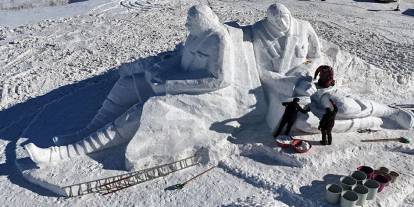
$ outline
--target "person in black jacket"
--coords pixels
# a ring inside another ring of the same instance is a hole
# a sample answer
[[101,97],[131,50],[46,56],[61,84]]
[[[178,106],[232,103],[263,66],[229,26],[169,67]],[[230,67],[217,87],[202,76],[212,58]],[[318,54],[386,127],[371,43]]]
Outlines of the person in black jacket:
[[289,134],[291,129],[297,118],[297,115],[298,111],[303,112],[301,113],[306,113],[310,111],[310,109],[306,110],[301,107],[298,103],[299,102],[299,98],[295,97],[292,102],[283,102],[282,105],[286,107],[285,111],[283,115],[277,131],[274,131],[272,135],[275,137],[279,136],[282,130],[287,123],[287,125],[285,133],[285,136]]
[[[330,108],[326,108],[326,113],[325,113],[320,121],[318,128],[320,131],[321,129],[322,137],[322,141],[319,142],[323,145],[331,145],[332,141],[332,136],[331,132],[333,127],[334,127],[335,122],[335,118],[338,111],[338,109],[335,103],[330,99],[329,100],[333,106],[333,112]],[[325,139],[328,138],[328,140]]]

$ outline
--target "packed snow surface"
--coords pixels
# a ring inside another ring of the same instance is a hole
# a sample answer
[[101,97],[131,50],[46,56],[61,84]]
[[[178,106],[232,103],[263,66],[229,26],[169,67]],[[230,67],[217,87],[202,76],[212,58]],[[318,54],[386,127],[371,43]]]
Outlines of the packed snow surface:
[[[242,120],[219,124],[215,131],[224,134],[229,134],[228,138],[218,143],[216,152],[225,158],[218,162],[218,168],[192,182],[181,191],[163,191],[166,187],[182,182],[208,168],[202,165],[126,189],[106,197],[92,194],[80,198],[62,199],[45,189],[25,180],[16,166],[21,153],[21,146],[31,141],[43,147],[52,146],[52,136],[73,133],[85,126],[98,110],[105,97],[118,78],[118,70],[124,68],[138,60],[146,59],[174,49],[186,36],[184,25],[187,9],[200,1],[145,1],[133,0],[96,2],[91,0],[68,5],[84,4],[93,9],[72,13],[68,7],[44,20],[45,16],[34,16],[37,8],[28,10],[29,22],[16,11],[0,11],[0,85],[1,90],[0,135],[0,172],[2,203],[6,206],[110,206],[114,205],[159,206],[329,206],[323,199],[326,184],[339,183],[339,176],[348,175],[360,165],[367,165],[376,168],[384,166],[401,174],[398,180],[380,193],[375,201],[367,202],[368,206],[414,206],[413,144],[402,144],[397,142],[361,143],[361,139],[395,138],[400,136],[413,137],[413,131],[386,130],[370,134],[348,133],[334,134],[333,146],[318,146],[320,135],[302,136],[297,137],[308,140],[314,145],[308,153],[298,154],[275,147],[268,127],[264,122],[246,126]],[[320,38],[337,45],[342,50],[374,66],[373,70],[356,71],[339,77],[343,89],[350,94],[389,104],[413,102],[414,24],[414,3],[402,1],[400,12],[391,11],[396,5],[346,0],[334,0],[322,2],[282,0],[296,18],[309,21]],[[65,172],[83,172],[69,181],[101,178],[102,172],[109,171],[114,174],[124,173],[125,148],[120,147],[72,166],[52,166],[50,171],[37,171],[47,180],[66,181]],[[222,22],[236,21],[241,24],[251,24],[263,18],[265,11],[272,1],[217,1],[207,1]],[[19,15],[22,19],[7,19],[7,15]],[[46,11],[53,11],[56,7],[41,7]],[[206,139],[212,138],[214,134],[205,134]],[[163,162],[162,156],[155,163]]]

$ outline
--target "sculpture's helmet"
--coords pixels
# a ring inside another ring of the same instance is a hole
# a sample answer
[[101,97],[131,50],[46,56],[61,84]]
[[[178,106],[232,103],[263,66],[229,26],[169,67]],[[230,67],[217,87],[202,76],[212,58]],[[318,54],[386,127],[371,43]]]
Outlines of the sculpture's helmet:
[[286,32],[290,29],[292,19],[290,11],[283,4],[278,3],[274,4],[273,4],[268,8],[267,13],[267,18],[270,23],[277,29],[281,32]]
[[219,19],[215,13],[211,10],[211,8],[205,5],[195,5],[197,6],[193,6],[189,9],[187,19],[186,26],[190,33],[195,33],[193,34],[201,33],[218,25],[219,25]]

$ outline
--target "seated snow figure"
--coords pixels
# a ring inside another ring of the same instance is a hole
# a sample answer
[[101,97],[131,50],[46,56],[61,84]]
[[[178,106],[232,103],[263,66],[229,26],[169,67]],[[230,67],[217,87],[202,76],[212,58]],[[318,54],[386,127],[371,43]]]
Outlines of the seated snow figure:
[[[260,74],[260,78],[267,96],[268,106],[268,111],[266,119],[270,127],[274,130],[283,114],[284,108],[281,103],[288,101],[295,96],[303,96],[308,97],[316,91],[316,87],[312,82],[312,77],[309,75],[320,62],[320,44],[317,36],[311,25],[308,22],[295,19],[284,5],[277,3],[270,6],[267,11],[267,17],[252,26],[254,48],[257,67]],[[306,103],[310,102],[310,98],[301,98]]]
[[266,18],[256,23],[252,26],[253,32],[255,54],[257,66],[262,72],[269,71],[278,73],[282,75],[298,75],[296,74],[308,75],[315,65],[318,65],[318,61],[320,57],[320,44],[317,36],[311,25],[305,21],[295,19],[284,5],[277,3],[269,6]]
[[[270,6],[267,12],[267,18],[253,25],[253,33],[256,62],[268,104],[268,110],[266,120],[269,126],[273,130],[277,127],[283,114],[284,108],[281,103],[289,101],[294,97],[300,97],[301,103],[310,106],[312,113],[305,114],[299,114],[294,126],[295,130],[312,133],[318,133],[318,128],[319,119],[327,107],[332,107],[329,101],[330,98],[336,103],[339,109],[335,126],[333,132],[355,131],[360,129],[386,127],[408,129],[414,126],[414,118],[411,112],[400,109],[391,108],[385,105],[352,97],[340,91],[331,84],[326,88],[317,89],[313,83],[311,73],[321,62],[331,58],[330,54],[320,52],[322,48],[317,36],[309,23],[294,19],[287,8],[283,5],[278,3]],[[325,47],[325,51],[334,53],[335,49]],[[348,66],[340,65],[341,70]]]
[[[208,6],[192,6],[189,11],[186,26],[189,30],[189,34],[183,47],[174,56],[155,64],[149,68],[138,68],[132,73],[121,77],[110,92],[97,114],[86,128],[80,134],[91,133],[83,139],[71,144],[66,144],[64,136],[54,140],[61,146],[45,148],[39,148],[32,143],[25,146],[33,161],[39,164],[54,163],[101,150],[116,145],[128,142],[126,153],[126,164],[129,169],[141,167],[155,161],[159,161],[164,163],[182,156],[192,155],[197,148],[206,147],[225,139],[228,135],[223,135],[209,129],[212,123],[237,118],[250,113],[253,121],[262,120],[265,111],[255,110],[267,107],[259,105],[264,101],[257,101],[264,98],[263,91],[254,89],[260,88],[260,79],[254,63],[253,46],[251,42],[245,40],[241,29],[224,26],[220,23],[218,18]],[[238,63],[237,72],[234,62]]]

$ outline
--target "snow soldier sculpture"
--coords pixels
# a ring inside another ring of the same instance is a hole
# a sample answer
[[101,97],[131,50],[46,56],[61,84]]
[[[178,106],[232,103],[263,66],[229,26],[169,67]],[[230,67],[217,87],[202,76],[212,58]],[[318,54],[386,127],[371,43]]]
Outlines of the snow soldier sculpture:
[[[252,42],[243,42],[243,32],[239,29],[228,27],[220,23],[218,18],[210,8],[202,5],[189,8],[186,26],[189,32],[188,36],[183,47],[179,49],[176,55],[157,63],[148,68],[138,68],[128,75],[121,76],[108,95],[101,108],[87,127],[77,134],[82,136],[86,134],[82,140],[69,144],[65,137],[58,137],[54,139],[57,146],[46,148],[40,148],[31,143],[25,146],[32,160],[39,164],[62,161],[124,143],[129,141],[126,152],[126,164],[128,168],[134,168],[136,163],[144,163],[146,159],[152,162],[150,156],[163,157],[163,163],[178,156],[188,156],[181,153],[192,154],[196,145],[205,146],[210,143],[219,141],[215,132],[208,129],[213,123],[242,116],[253,111],[258,98],[264,98],[263,93],[258,92],[252,95],[251,90],[260,87],[259,75],[254,65],[247,61],[245,57],[249,57],[254,63],[254,55],[245,54],[245,47],[253,51]],[[234,62],[240,63],[235,74]],[[263,113],[257,112],[257,118],[263,117]],[[210,136],[205,136],[209,133],[214,133]]]

